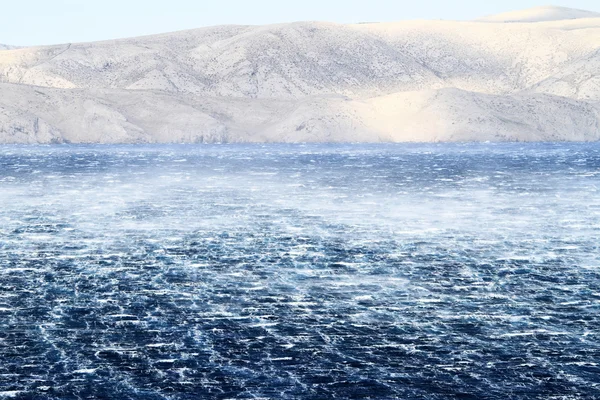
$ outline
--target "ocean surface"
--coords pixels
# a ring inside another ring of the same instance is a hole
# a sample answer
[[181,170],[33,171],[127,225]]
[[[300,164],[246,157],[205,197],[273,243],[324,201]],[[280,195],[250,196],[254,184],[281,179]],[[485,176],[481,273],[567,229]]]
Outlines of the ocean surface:
[[364,145],[0,146],[0,398],[40,399],[600,399],[600,144],[514,144]]

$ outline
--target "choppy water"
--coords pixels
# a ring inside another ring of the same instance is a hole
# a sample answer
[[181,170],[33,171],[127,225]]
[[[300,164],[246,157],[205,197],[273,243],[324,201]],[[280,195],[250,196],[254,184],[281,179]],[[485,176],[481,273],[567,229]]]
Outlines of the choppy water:
[[600,399],[600,144],[485,145],[432,145],[111,146],[0,147],[0,397],[51,399],[101,398],[114,399],[451,399]]

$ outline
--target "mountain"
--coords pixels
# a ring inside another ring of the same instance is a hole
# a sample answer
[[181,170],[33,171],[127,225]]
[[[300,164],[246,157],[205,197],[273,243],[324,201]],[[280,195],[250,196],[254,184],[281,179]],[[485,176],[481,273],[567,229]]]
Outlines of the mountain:
[[525,10],[509,12],[485,17],[478,19],[478,21],[487,22],[519,22],[523,23],[530,22],[540,22],[592,18],[600,18],[600,13],[591,12],[589,11],[562,7],[550,6],[543,6]]
[[[600,140],[600,20],[592,13],[553,7],[529,10],[470,22],[438,21],[415,21],[340,25],[331,23],[307,22],[262,26],[221,26],[121,40],[14,49],[0,52],[0,143],[96,142],[252,142],[357,141]],[[539,23],[504,23],[519,20]]]
[[228,97],[200,97],[152,91],[137,91],[118,89],[65,89],[43,88],[25,85],[0,84],[0,143],[149,143],[172,142],[197,143],[234,142],[349,142],[488,141],[589,141],[598,139],[600,112],[589,103],[545,94],[521,94],[513,96],[490,95],[454,89],[405,92],[359,100],[341,96],[309,96],[302,99],[253,99]]

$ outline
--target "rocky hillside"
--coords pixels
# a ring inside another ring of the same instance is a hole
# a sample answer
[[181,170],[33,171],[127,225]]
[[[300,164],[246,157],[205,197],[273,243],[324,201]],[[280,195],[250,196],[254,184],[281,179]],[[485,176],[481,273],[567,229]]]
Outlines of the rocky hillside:
[[475,22],[417,21],[347,25],[313,22],[263,26],[222,26],[123,40],[6,50],[0,52],[0,143],[86,142],[359,141],[599,140],[600,78],[600,15],[578,10],[546,7],[483,18]]

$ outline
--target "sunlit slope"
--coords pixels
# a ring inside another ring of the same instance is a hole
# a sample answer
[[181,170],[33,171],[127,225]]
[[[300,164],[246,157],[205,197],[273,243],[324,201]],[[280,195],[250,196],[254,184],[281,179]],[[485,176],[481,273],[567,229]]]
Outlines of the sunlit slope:
[[600,137],[597,111],[600,100],[600,20],[595,14],[560,8],[543,8],[519,12],[508,18],[497,16],[488,22],[418,21],[345,25],[314,22],[261,26],[221,26],[122,40],[6,50],[0,52],[0,142],[74,141],[79,142],[289,141],[565,140],[596,140]]
[[299,100],[281,99],[251,99],[216,97],[197,97],[152,91],[63,89],[38,88],[24,85],[0,84],[0,143],[74,143],[257,142],[406,142],[473,141],[588,141],[600,139],[597,108],[586,102],[544,94],[529,94],[510,96],[489,95],[453,89],[406,92],[360,100],[339,96],[310,96]]

